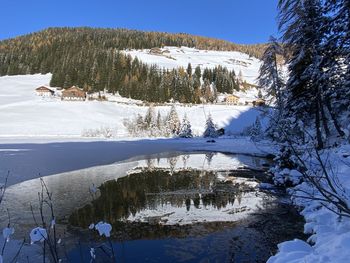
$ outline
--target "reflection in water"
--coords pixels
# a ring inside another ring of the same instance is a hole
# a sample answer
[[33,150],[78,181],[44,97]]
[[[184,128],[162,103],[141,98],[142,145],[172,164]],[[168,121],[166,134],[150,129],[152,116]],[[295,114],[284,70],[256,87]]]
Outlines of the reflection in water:
[[208,166],[210,166],[212,161],[213,157],[215,154],[214,152],[209,152],[205,154],[206,158],[206,159]]
[[[164,226],[158,224],[152,225],[144,223],[134,223],[133,227],[129,224],[123,224],[124,231],[132,234],[119,241],[113,243],[117,254],[117,262],[235,262],[266,262],[270,255],[276,251],[276,244],[294,238],[306,239],[302,232],[303,223],[300,217],[294,211],[293,207],[287,204],[275,203],[252,217],[242,222],[233,223],[231,222],[213,222],[179,226],[178,225]],[[71,259],[80,259],[77,248],[69,253]],[[88,254],[88,247],[84,247],[85,254]],[[98,262],[104,262],[101,254],[101,260]]]
[[[189,169],[207,172],[211,171],[216,172],[220,171],[223,175],[221,179],[228,176],[228,171],[233,170],[245,166],[256,168],[260,167],[267,162],[265,159],[241,155],[226,155],[218,153],[213,155],[210,167],[207,162],[205,153],[184,154],[166,153],[162,155],[150,156],[142,160],[136,160],[128,162],[95,167],[44,177],[45,181],[53,195],[54,200],[56,217],[61,220],[72,214],[76,209],[90,203],[92,199],[88,189],[93,185],[99,186],[105,182],[123,177],[128,174],[137,173],[137,167],[153,169],[160,168],[167,169],[171,173],[185,169]],[[15,235],[19,238],[26,234],[29,228],[36,225],[33,221],[30,205],[33,205],[35,211],[37,211],[38,197],[37,193],[40,188],[40,183],[39,179],[34,179],[11,186],[7,189],[6,196],[6,200],[0,208],[0,226],[4,228],[7,224],[7,218],[6,207],[11,207],[10,213],[13,222],[16,222],[16,231]],[[195,198],[193,202],[197,202]]]
[[[113,224],[117,227],[120,221],[140,221],[151,223],[163,223],[167,224],[169,219],[179,218],[175,223],[189,223],[201,221],[206,221],[211,218],[210,211],[218,211],[228,216],[221,218],[214,218],[215,221],[224,221],[221,219],[232,221],[237,218],[235,214],[239,213],[243,213],[250,209],[253,209],[258,202],[263,200],[256,192],[255,188],[245,182],[235,183],[231,181],[223,182],[218,180],[215,172],[210,172],[194,170],[185,170],[173,172],[171,167],[170,170],[160,169],[143,169],[139,173],[135,173],[119,179],[106,182],[100,186],[101,196],[91,203],[76,211],[70,216],[69,221],[72,225],[83,227],[87,226],[92,222],[96,222],[104,220]],[[246,205],[242,207],[242,196],[245,196],[250,202],[250,207]],[[195,210],[200,210],[199,214],[202,218],[198,218],[198,211]]]
[[[113,243],[117,252],[117,262],[264,262],[279,242],[298,236],[302,229],[302,222],[299,217],[292,216],[290,207],[281,208],[276,196],[259,191],[257,187],[258,182],[268,180],[263,169],[268,160],[251,156],[202,153],[177,155],[173,153],[165,156],[151,156],[142,160],[92,168],[51,176],[44,178],[54,198],[57,221],[62,227],[67,228],[74,243],[77,239],[86,240],[85,231],[88,226],[101,220],[109,222],[113,225]],[[11,216],[16,225],[16,233],[27,233],[33,224],[29,203],[36,205],[39,180],[30,180],[10,187],[7,192],[6,205],[12,208]],[[89,244],[83,242],[79,248],[67,247],[71,262],[89,262]],[[94,184],[99,188],[98,194],[93,200],[89,192],[89,187]],[[0,214],[0,224],[6,224],[5,213]],[[105,262],[102,255],[97,262]],[[85,258],[81,258],[81,250]]]

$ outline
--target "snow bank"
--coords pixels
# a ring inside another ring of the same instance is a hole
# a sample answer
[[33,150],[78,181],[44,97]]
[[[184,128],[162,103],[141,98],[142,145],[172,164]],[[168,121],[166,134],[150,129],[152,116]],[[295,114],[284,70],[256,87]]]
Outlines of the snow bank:
[[[349,262],[350,256],[350,218],[346,217],[340,217],[323,206],[319,200],[312,200],[293,196],[293,201],[296,205],[303,208],[301,212],[306,221],[304,228],[304,232],[311,235],[307,241],[308,243],[300,240],[288,241],[283,243],[278,246],[279,252],[274,256],[269,259],[268,263],[291,262],[305,262],[320,263],[331,262],[344,263]],[[350,205],[350,145],[346,144],[332,149],[324,150],[321,155],[322,160],[327,160],[327,169],[329,173],[334,172],[338,179],[337,184],[341,186],[343,190],[342,197]],[[299,196],[305,195],[305,193],[314,193],[315,190],[305,182],[292,188],[290,191]],[[299,182],[301,174],[294,170],[282,170],[288,176],[291,181]],[[302,158],[313,167],[317,167],[317,162],[313,156],[309,157],[305,156]],[[317,192],[315,197],[321,197]]]
[[295,239],[293,240],[284,242],[278,245],[279,253],[279,257],[274,256],[270,258],[267,262],[268,263],[287,263],[285,262],[292,263],[306,262],[308,261],[303,261],[303,258],[307,255],[313,251],[313,250],[310,245],[303,241],[301,240]]

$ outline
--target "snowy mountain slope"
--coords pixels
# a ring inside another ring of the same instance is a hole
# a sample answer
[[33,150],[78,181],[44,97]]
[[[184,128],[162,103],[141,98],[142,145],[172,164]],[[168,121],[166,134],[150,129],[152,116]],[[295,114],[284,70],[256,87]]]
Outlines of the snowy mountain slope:
[[[139,113],[144,115],[148,107],[133,105],[128,105],[116,102],[104,101],[62,101],[58,98],[41,98],[35,94],[35,88],[50,83],[51,74],[43,75],[38,74],[36,75],[30,75],[10,76],[0,77],[0,137],[12,137],[17,136],[31,137],[35,136],[40,137],[81,137],[83,132],[89,129],[97,129],[103,127],[107,127],[113,130],[115,137],[127,137],[128,135],[123,123],[124,118],[132,118]],[[239,133],[247,126],[253,123],[260,112],[257,110],[248,106],[209,105],[183,106],[176,106],[180,119],[187,114],[195,134],[201,135],[204,129],[205,119],[209,113],[213,116],[214,122],[220,127],[229,126],[228,132],[235,133]],[[158,106],[155,111],[159,110],[162,116],[166,116],[170,109],[170,106]]]
[[197,66],[201,66],[201,69],[208,68],[213,68],[219,65],[227,67],[230,70],[234,70],[237,75],[242,71],[243,79],[254,85],[258,76],[261,61],[244,53],[231,51],[218,51],[202,50],[186,47],[165,47],[155,51],[149,49],[139,50],[127,50],[126,53],[131,55],[133,58],[136,57],[143,62],[149,64],[155,64],[162,68],[171,69],[181,67],[186,68],[190,62],[193,69]]

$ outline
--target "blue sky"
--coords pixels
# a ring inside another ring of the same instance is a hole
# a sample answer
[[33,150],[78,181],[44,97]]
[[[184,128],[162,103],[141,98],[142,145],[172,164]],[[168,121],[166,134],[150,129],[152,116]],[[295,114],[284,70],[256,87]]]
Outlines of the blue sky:
[[271,34],[276,35],[277,30],[275,21],[277,0],[175,0],[171,1],[149,0],[94,0],[0,0],[0,40],[40,30],[48,27],[63,26],[119,27],[152,31],[183,32],[229,40],[238,43],[257,43],[266,42]]

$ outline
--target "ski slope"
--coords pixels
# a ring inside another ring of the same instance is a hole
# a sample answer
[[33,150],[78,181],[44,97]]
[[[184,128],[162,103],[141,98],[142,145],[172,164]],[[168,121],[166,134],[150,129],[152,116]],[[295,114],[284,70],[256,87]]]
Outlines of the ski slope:
[[155,64],[161,68],[170,69],[181,67],[187,68],[188,64],[191,63],[193,69],[199,65],[203,71],[204,68],[213,68],[219,65],[226,67],[230,70],[234,70],[237,75],[241,72],[244,80],[251,84],[256,84],[256,80],[259,74],[259,69],[261,64],[260,60],[240,52],[228,51],[220,51],[202,50],[186,47],[164,47],[155,52],[149,49],[139,50],[127,50],[126,53],[131,55],[134,59],[136,57],[143,62],[150,65]]
[[[35,94],[35,89],[42,85],[46,85],[50,82],[51,74],[42,75],[38,74],[34,75],[6,76],[0,78],[0,137],[68,137],[72,138],[81,137],[85,130],[96,129],[107,127],[113,130],[113,136],[117,138],[124,138],[129,136],[123,123],[123,119],[135,117],[138,113],[144,115],[149,107],[110,101],[61,101],[60,98],[43,98]],[[246,106],[210,105],[197,105],[193,106],[185,105],[178,105],[176,109],[181,120],[186,112],[191,123],[194,134],[199,135],[203,134],[205,121],[210,112],[216,124],[220,127],[227,127],[227,131],[232,134],[240,133],[245,127],[253,123],[260,112],[256,109]],[[170,105],[156,107],[156,111],[160,111],[162,116],[166,116],[170,109]]]

